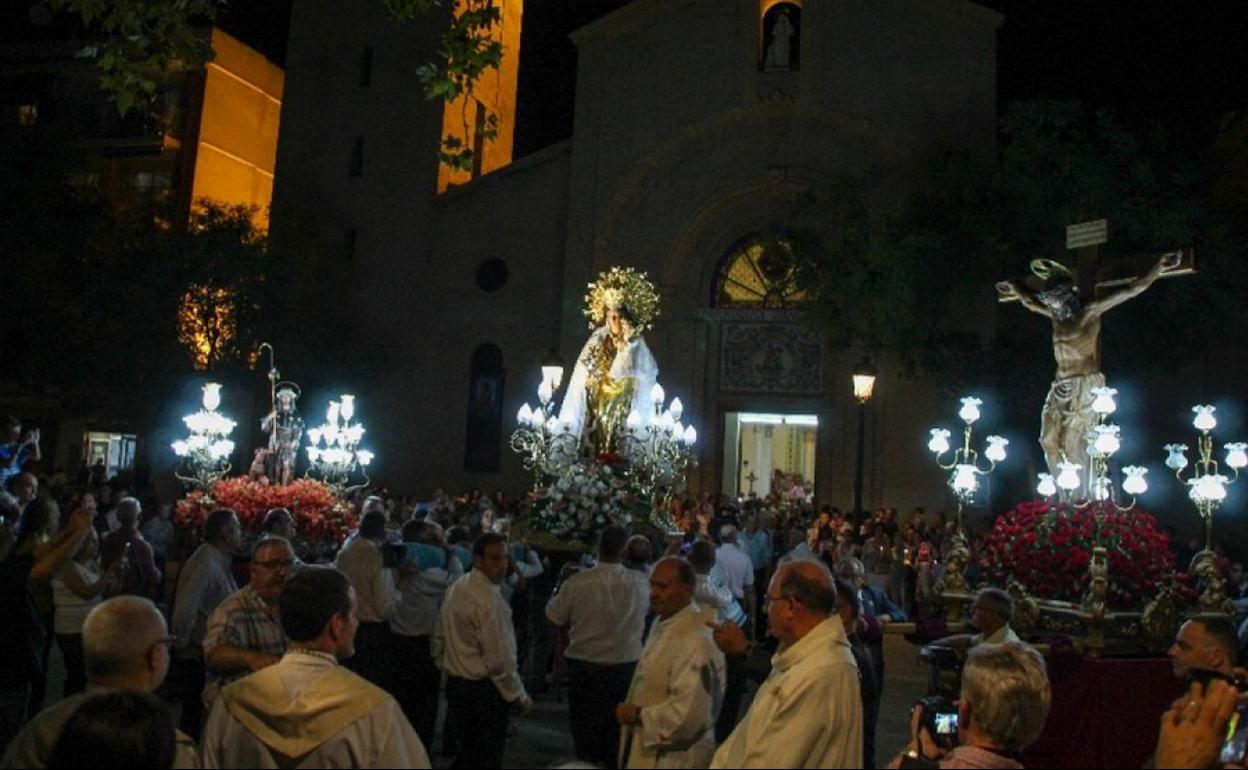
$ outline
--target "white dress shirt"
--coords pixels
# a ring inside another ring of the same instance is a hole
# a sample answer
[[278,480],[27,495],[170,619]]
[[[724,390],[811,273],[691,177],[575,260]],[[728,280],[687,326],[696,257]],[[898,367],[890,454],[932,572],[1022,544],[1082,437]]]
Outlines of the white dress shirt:
[[1017,643],[1022,641],[1008,624],[997,630],[993,635],[985,637],[983,633],[976,634],[971,640],[972,646],[987,645],[999,645],[1007,643]]
[[523,559],[516,559],[516,573],[510,574],[501,587],[504,599],[510,603],[520,579],[527,580],[542,576],[544,569],[540,557],[536,551],[526,546]]
[[738,602],[745,597],[745,588],[753,586],[754,578],[754,568],[750,557],[733,543],[725,543],[718,548],[716,554],[716,563],[722,572],[724,582]]
[[446,568],[432,568],[413,573],[405,573],[399,577],[398,586],[401,599],[390,622],[391,631],[404,636],[432,636],[436,628],[439,611],[448,588],[465,574],[459,558],[449,553]]
[[439,614],[439,620],[433,642],[433,656],[447,675],[469,680],[491,679],[505,701],[512,702],[528,697],[517,669],[516,645],[511,609],[503,599],[499,588],[479,571],[474,570],[457,581],[448,589]]
[[383,558],[380,547],[366,538],[358,538],[338,553],[335,566],[350,580],[356,593],[358,618],[362,622],[370,623],[387,622],[394,616],[399,599],[392,571],[383,567]]
[[723,584],[722,579],[718,574],[717,568],[713,568],[709,575],[697,575],[697,581],[694,600],[702,607],[714,610],[717,621],[729,620],[739,626],[743,624],[747,617],[745,612],[727,587]]
[[232,556],[205,542],[192,555],[182,567],[178,580],[174,602],[171,630],[179,649],[201,645],[206,632],[208,619],[222,601],[239,590],[231,572]]
[[636,662],[641,656],[645,619],[649,606],[649,588],[647,575],[615,563],[602,563],[595,567],[570,576],[546,605],[546,617],[557,626],[570,624],[570,641],[564,657],[599,665],[614,665]]

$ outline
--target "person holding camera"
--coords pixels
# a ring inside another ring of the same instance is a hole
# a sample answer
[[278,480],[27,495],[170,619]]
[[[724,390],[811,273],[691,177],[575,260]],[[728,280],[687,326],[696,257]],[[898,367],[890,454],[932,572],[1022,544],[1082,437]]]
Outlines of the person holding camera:
[[0,489],[7,487],[9,479],[20,473],[26,462],[37,462],[41,461],[40,440],[40,431],[35,428],[23,434],[21,421],[10,415],[0,419]]
[[889,764],[889,768],[937,767],[942,768],[983,768],[994,770],[1022,768],[1021,751],[1039,738],[1051,706],[1051,688],[1044,660],[1035,649],[1020,642],[981,645],[970,651],[963,674],[961,698],[956,704],[939,697],[924,698],[912,712],[912,743]]

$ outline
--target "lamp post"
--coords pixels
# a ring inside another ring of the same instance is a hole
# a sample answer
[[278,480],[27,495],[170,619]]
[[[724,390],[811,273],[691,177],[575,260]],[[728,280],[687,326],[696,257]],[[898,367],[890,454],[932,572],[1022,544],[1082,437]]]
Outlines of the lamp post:
[[855,526],[860,526],[863,518],[862,500],[863,494],[865,441],[865,421],[867,404],[872,397],[878,372],[868,358],[864,358],[853,370],[852,375],[854,397],[857,402],[857,440],[854,487],[854,514]]

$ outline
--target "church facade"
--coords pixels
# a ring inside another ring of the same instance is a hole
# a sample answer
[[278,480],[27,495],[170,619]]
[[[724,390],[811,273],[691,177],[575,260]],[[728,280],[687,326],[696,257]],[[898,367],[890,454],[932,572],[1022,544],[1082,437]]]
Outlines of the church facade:
[[[359,280],[343,292],[376,343],[395,351],[385,372],[351,372],[382,477],[401,490],[500,488],[516,494],[532,480],[506,445],[521,404],[535,402],[542,361],[555,354],[570,368],[588,332],[581,310],[587,283],[614,264],[643,269],[662,294],[662,316],[647,336],[669,395],[679,395],[699,436],[699,464],[689,480],[696,491],[766,492],[776,469],[814,483],[817,501],[847,506],[853,494],[857,415],[849,374],[863,351],[832,349],[822,330],[801,320],[802,289],[762,236],[804,194],[850,176],[890,176],[934,147],[993,148],[996,110],[996,13],[962,0],[791,0],[636,0],[574,32],[578,60],[573,137],[439,192],[436,146],[444,126],[441,104],[423,100],[412,72],[430,51],[433,34],[390,22],[378,1],[318,13],[325,0],[295,5],[272,220],[274,238],[296,232],[341,245]],[[944,482],[925,450],[927,427],[951,421],[955,408],[924,382],[903,382],[888,360],[877,360],[881,378],[867,412],[865,505],[941,506]],[[506,2],[504,38],[523,23],[520,2]],[[508,76],[504,66],[491,104],[506,116]],[[358,72],[367,47],[371,70],[366,87]]]

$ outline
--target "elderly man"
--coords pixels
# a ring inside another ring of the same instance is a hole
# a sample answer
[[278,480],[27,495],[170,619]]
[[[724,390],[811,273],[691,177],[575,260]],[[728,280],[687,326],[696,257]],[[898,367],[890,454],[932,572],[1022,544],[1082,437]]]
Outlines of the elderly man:
[[978,632],[973,635],[962,634],[944,638],[936,642],[939,646],[951,648],[964,655],[972,647],[1022,641],[1009,625],[1013,619],[1014,609],[1013,600],[1007,592],[994,588],[985,588],[978,593],[971,614],[971,624]]
[[[169,667],[169,637],[164,618],[148,599],[127,596],[107,600],[92,610],[83,625],[83,647],[88,678],[86,691],[65,698],[33,718],[6,750],[0,768],[42,768],[47,766],[49,758],[63,727],[77,708],[88,698],[98,693],[116,690],[151,693],[163,682]],[[197,767],[195,745],[184,735],[179,732],[175,768]],[[90,757],[83,757],[84,763],[90,764]]]
[[1193,670],[1213,671],[1229,677],[1233,675],[1233,670],[1238,664],[1238,638],[1233,624],[1228,618],[1211,616],[1190,619],[1181,626],[1168,653],[1175,677],[1184,678]]
[[337,664],[352,655],[357,621],[355,594],[349,581],[339,571],[325,567],[305,567],[287,581],[280,602],[281,625],[291,645],[279,662],[225,687],[208,720],[201,748],[204,768],[346,767],[373,768],[430,768],[426,751],[392,696]]
[[219,605],[210,618],[203,643],[207,677],[203,698],[205,709],[210,711],[222,688],[246,675],[277,663],[286,650],[287,642],[280,623],[280,599],[286,582],[293,570],[295,561],[291,544],[283,538],[267,538],[259,541],[252,550],[250,582]]
[[706,768],[715,749],[713,726],[724,689],[725,659],[716,647],[693,598],[697,580],[693,568],[681,558],[669,557],[658,561],[650,576],[650,605],[659,618],[650,632],[630,687],[627,701],[616,706],[616,718],[622,728],[620,766],[631,768]]
[[501,596],[500,587],[512,567],[505,537],[495,533],[486,533],[473,543],[473,571],[448,588],[441,610],[433,646],[435,655],[447,677],[448,716],[457,727],[458,746],[454,768],[500,768],[502,764],[510,714],[513,707],[525,714],[532,709],[532,702],[518,673],[514,629],[510,608]]
[[232,574],[232,552],[241,546],[241,530],[236,514],[231,509],[218,509],[209,514],[205,522],[203,543],[181,568],[172,609],[172,628],[175,638],[172,678],[178,685],[183,706],[180,728],[193,736],[198,736],[203,720],[202,692],[205,684],[205,672],[202,646],[209,619],[218,606],[238,589]]
[[129,560],[120,576],[121,583],[113,593],[138,595],[150,598],[155,596],[162,576],[155,565],[154,550],[137,528],[142,510],[139,501],[132,497],[125,497],[119,501],[113,512],[117,517],[118,528],[102,538],[100,546],[100,564],[102,570],[108,571],[124,559]]
[[765,603],[772,634],[781,642],[771,674],[760,687],[745,718],[716,752],[711,768],[763,768],[861,767],[863,762],[863,709],[859,692],[859,674],[841,621],[836,614],[837,597],[829,571],[819,562],[802,561],[781,563],[771,581]]
[[899,768],[905,759],[937,764],[942,768],[997,768],[1001,770],[1016,770],[1024,767],[1016,758],[1025,748],[1039,738],[1051,706],[1051,689],[1044,660],[1035,649],[1020,643],[985,644],[971,650],[963,673],[961,695],[958,705],[958,746],[947,752],[937,745],[924,725],[925,717],[922,709],[916,709],[912,718],[912,743],[888,767]]
[[569,719],[576,755],[582,761],[613,767],[617,757],[616,727],[612,710],[625,698],[642,650],[642,640],[647,609],[647,574],[626,568],[622,563],[629,533],[624,527],[613,525],[604,528],[599,537],[599,562],[597,566],[571,575],[558,587],[546,606],[546,616],[556,627],[569,623],[569,645],[565,653],[569,676]]

